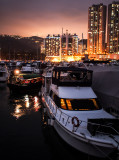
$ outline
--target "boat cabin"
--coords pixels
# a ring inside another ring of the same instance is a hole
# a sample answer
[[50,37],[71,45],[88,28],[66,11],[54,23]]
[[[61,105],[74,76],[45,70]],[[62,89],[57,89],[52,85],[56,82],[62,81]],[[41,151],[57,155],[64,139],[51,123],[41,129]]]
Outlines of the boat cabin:
[[91,70],[89,70],[85,68],[69,67],[54,67],[52,75],[52,83],[58,86],[83,86],[81,87],[87,86],[91,86],[92,84],[92,77],[93,71]]
[[[96,95],[94,95],[94,94],[90,88],[87,89],[88,95],[89,95],[90,92],[91,94],[91,95],[87,97],[87,96],[82,96],[84,91],[83,92],[83,87],[82,87],[79,89],[78,89],[75,87],[71,87],[69,91],[68,87],[58,87],[58,89],[59,90],[55,91],[52,86],[52,90],[51,88],[49,95],[54,102],[57,106],[59,108],[64,109],[62,110],[77,111],[89,111],[102,109],[101,108],[99,101],[97,99]],[[64,94],[61,93],[64,92]],[[86,95],[86,92],[85,93]]]

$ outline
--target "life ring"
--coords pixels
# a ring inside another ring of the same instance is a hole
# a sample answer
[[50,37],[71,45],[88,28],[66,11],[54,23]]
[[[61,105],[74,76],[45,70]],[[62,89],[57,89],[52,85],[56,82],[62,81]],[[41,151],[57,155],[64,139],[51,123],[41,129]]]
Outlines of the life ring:
[[79,125],[79,119],[77,117],[73,117],[72,119],[72,123],[74,127],[79,127],[80,123]]

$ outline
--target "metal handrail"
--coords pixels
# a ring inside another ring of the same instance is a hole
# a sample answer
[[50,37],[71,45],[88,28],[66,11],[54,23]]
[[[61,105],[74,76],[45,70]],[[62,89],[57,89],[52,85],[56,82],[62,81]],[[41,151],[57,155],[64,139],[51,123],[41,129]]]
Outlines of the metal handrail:
[[[57,106],[51,98],[50,99],[48,95],[47,100],[50,101],[51,101],[51,107],[50,108],[52,112],[55,117],[56,117],[57,111],[60,111],[60,115],[59,120],[60,122],[62,114],[67,116],[67,117],[66,121],[64,125],[67,126],[67,124],[70,117],[71,119],[74,118],[70,116],[65,113],[62,112],[60,108],[57,107]],[[87,124],[93,124],[94,126],[94,124],[100,127],[104,127],[109,128],[116,132],[118,136],[119,134],[119,132],[114,128],[110,126],[100,124],[89,122],[84,121],[79,119],[80,122],[82,123],[83,122]],[[111,135],[111,134],[98,131],[95,132],[97,133],[101,133]],[[54,109],[55,108],[56,108],[56,112],[54,113],[53,113]],[[77,130],[80,126],[80,125],[77,127],[76,126]],[[52,106],[53,108],[52,110],[51,108]],[[72,126],[73,126],[73,125],[71,122]]]
[[[58,111],[60,111],[59,120],[60,122],[61,120],[61,118],[62,114],[66,116],[67,116],[67,117],[66,121],[64,125],[67,126],[69,118],[73,119],[72,118],[72,117],[62,112],[53,101],[51,98],[50,100],[48,96],[47,98],[49,102],[48,104],[50,104],[51,101],[51,106],[49,105],[50,108],[54,116],[56,117]],[[54,107],[55,105],[56,107],[55,106],[56,111],[57,112],[53,113]],[[72,130],[74,133],[74,127],[72,123],[69,124],[72,124],[73,130]],[[76,126],[77,129],[75,131],[79,128],[77,127]],[[81,119],[80,121],[82,122]],[[64,118],[64,117],[63,116],[63,118]]]
[[[91,122],[87,122],[87,123],[92,124],[94,124],[100,127],[104,127],[112,129],[114,131],[119,135],[119,133],[116,129],[111,126],[100,124],[95,123]],[[98,130],[97,132],[99,132]]]

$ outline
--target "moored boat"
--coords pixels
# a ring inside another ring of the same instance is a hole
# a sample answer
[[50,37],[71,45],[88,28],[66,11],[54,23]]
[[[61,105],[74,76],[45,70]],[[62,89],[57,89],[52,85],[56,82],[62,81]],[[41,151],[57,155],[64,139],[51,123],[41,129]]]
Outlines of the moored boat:
[[42,84],[42,79],[41,75],[37,74],[17,74],[17,75],[13,73],[11,74],[13,75],[11,75],[7,84],[10,90],[10,92],[15,93],[32,93],[37,91],[37,93],[40,89]]
[[80,151],[92,156],[101,157],[108,157],[115,151],[119,151],[119,126],[118,128],[119,119],[110,114],[103,110],[98,101],[98,99],[91,87],[92,81],[92,77],[93,71],[84,68],[66,67],[54,67],[51,74],[47,73],[43,74],[44,78],[44,83],[42,89],[42,101],[47,110],[48,115],[50,118],[49,122],[55,129],[62,139],[70,145]]
[[8,79],[8,75],[9,75],[6,64],[4,62],[0,62],[0,82],[6,82]]

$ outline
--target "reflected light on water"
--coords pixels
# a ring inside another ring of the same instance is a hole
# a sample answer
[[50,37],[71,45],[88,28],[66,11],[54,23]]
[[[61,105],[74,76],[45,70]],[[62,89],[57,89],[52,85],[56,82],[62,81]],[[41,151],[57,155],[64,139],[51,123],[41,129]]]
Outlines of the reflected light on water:
[[26,95],[24,97],[20,97],[22,98],[18,100],[19,99],[15,100],[14,98],[15,106],[14,110],[12,114],[12,115],[18,119],[20,117],[24,115],[28,115],[30,112],[30,115],[32,111],[38,112],[38,111],[40,108],[41,107],[39,99],[37,96],[34,97]]
[[25,97],[25,104],[26,108],[29,108],[30,103],[29,102],[29,98],[27,94]]
[[38,111],[40,107],[39,106],[39,102],[38,97],[35,96],[34,99],[34,108],[36,112]]
[[19,104],[20,105],[17,105],[13,114],[13,116],[17,118],[17,119],[23,115],[24,115],[24,112],[20,109],[23,107]]

